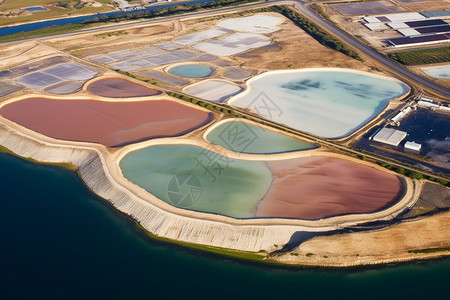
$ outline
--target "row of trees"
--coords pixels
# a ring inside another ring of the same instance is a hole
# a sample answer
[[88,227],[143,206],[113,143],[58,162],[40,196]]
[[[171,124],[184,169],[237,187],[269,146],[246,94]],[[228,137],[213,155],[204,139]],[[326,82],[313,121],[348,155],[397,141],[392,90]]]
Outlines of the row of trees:
[[220,106],[218,106],[214,104],[197,99],[173,92],[169,92],[168,94],[169,96],[177,98],[205,108],[211,110],[213,110],[237,117],[246,117],[234,111],[233,109]]
[[363,59],[359,56],[357,52],[353,50],[337,39],[332,36],[321,30],[315,25],[306,18],[294,11],[289,8],[282,6],[273,6],[271,10],[279,13],[290,19],[291,21],[306,32],[312,37],[322,44],[338,51],[348,56],[358,60],[363,61]]

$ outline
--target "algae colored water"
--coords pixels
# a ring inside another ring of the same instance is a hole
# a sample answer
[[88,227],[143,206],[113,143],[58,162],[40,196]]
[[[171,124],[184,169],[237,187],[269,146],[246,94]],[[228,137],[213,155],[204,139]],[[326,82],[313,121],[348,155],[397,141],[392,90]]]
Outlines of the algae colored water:
[[337,270],[306,268],[286,268],[260,265],[198,251],[150,239],[134,225],[131,219],[118,212],[107,202],[89,192],[74,172],[54,167],[37,165],[0,152],[0,202],[2,206],[0,213],[0,299],[167,299],[198,298],[231,299],[238,297],[250,299],[274,299],[291,298],[294,294],[309,299],[332,299],[341,294],[350,299],[445,299],[450,271],[450,259],[376,267]]
[[276,71],[268,72],[250,79],[247,83],[249,87],[248,92],[237,95],[229,100],[229,104],[240,108],[249,109],[266,118],[318,136],[328,138],[337,138],[347,136],[365,124],[383,110],[390,100],[405,94],[409,89],[404,83],[385,77],[373,76],[369,73],[358,72],[350,70],[330,69],[303,69],[299,70]]
[[248,218],[253,217],[257,203],[263,198],[270,186],[272,179],[271,171],[264,162],[237,160],[228,158],[197,146],[187,145],[160,145],[149,147],[129,153],[120,162],[120,166],[125,177],[165,202],[180,208],[223,215],[238,218]]
[[168,70],[168,73],[181,77],[192,78],[201,78],[210,76],[214,71],[212,68],[205,65],[199,64],[185,64],[173,67]]
[[258,154],[263,154],[278,153],[305,150],[316,148],[314,144],[307,143],[280,133],[270,130],[239,120],[234,120],[223,123],[216,127],[207,135],[206,139],[212,143],[233,151],[241,153]]

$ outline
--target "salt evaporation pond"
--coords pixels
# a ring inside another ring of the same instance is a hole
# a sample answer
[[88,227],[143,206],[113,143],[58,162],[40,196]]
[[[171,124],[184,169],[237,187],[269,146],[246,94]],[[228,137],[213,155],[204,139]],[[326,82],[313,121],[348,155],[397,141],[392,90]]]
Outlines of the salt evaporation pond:
[[91,93],[98,96],[114,98],[140,97],[144,97],[157,95],[161,94],[161,91],[153,89],[147,87],[124,79],[118,78],[103,78],[90,83],[87,87],[86,90]]
[[253,217],[256,205],[266,193],[270,185],[272,178],[270,170],[264,162],[237,160],[224,157],[197,146],[185,145],[159,145],[138,150],[127,154],[120,162],[120,166],[125,177],[146,190],[160,199],[174,206],[191,210],[219,214],[239,218]]
[[168,73],[181,77],[192,78],[201,78],[210,76],[214,71],[212,68],[205,65],[199,64],[185,64],[173,67],[168,70]]
[[443,66],[424,67],[421,69],[430,76],[435,78],[442,79],[450,79],[450,65],[441,65]]
[[266,118],[321,137],[330,138],[337,138],[347,136],[355,131],[384,110],[390,100],[401,96],[409,91],[409,86],[395,79],[359,71],[344,69],[328,69],[309,69],[268,72],[250,79],[247,83],[248,90],[230,99],[228,103],[233,106],[248,109]]
[[259,154],[263,154],[287,152],[304,150],[316,148],[314,144],[307,143],[286,135],[263,128],[241,120],[232,120],[223,123],[216,127],[207,134],[206,139],[213,144],[219,145],[229,150],[242,153]]
[[268,161],[250,161],[225,157],[200,147],[191,145],[157,145],[134,151],[124,156],[120,163],[120,167],[125,177],[163,201],[179,208],[228,216],[236,218],[262,218],[269,217],[315,219],[350,213],[365,213],[372,212],[385,208],[398,200],[403,191],[403,185],[397,176],[380,171],[364,165],[343,159],[323,156],[310,156],[302,158]]
[[58,100],[43,98],[30,98],[10,103],[0,108],[0,115],[5,118],[27,128],[52,138],[65,140],[98,143],[108,146],[119,146],[154,138],[182,135],[198,128],[210,122],[213,117],[212,113],[196,109],[173,101],[165,100],[114,102],[107,102],[91,100]]
[[277,26],[283,22],[282,18],[265,15],[259,14],[253,16],[237,18],[230,18],[220,21],[217,25],[221,27],[226,28],[230,30],[247,32],[256,33],[270,33],[280,30]]

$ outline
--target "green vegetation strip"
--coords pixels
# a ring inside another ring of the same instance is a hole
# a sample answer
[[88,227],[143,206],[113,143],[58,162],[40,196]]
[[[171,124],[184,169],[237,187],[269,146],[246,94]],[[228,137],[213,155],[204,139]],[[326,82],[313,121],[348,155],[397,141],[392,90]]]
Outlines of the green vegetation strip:
[[267,9],[269,10],[277,12],[283,15],[292,21],[296,25],[302,29],[315,39],[320,43],[326,46],[336,50],[350,57],[358,60],[363,62],[363,60],[358,54],[358,53],[350,48],[345,44],[336,38],[325,32],[320,29],[305,17],[287,7],[281,6],[274,6]]
[[450,248],[429,248],[427,249],[420,249],[410,250],[407,252],[412,253],[431,253],[446,252],[450,252]]
[[430,64],[437,63],[450,62],[450,47],[442,47],[438,48],[425,49],[402,51],[389,54],[388,57],[393,60],[405,65],[417,65]]
[[6,42],[20,40],[30,38],[46,36],[60,34],[67,33],[91,27],[87,24],[80,23],[82,24],[72,24],[57,26],[46,27],[44,28],[30,31],[17,33],[9,35],[1,36],[0,38],[0,42]]

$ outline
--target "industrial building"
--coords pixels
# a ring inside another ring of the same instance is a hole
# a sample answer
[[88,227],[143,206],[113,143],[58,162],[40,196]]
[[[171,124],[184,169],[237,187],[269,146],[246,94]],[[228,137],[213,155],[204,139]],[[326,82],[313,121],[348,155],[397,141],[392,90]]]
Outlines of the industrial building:
[[394,146],[398,146],[403,139],[407,136],[407,132],[402,131],[391,128],[383,128],[377,132],[373,137],[374,141],[383,143],[388,144]]
[[404,146],[406,150],[407,149],[408,149],[416,151],[420,151],[422,145],[418,143],[415,143],[413,140],[412,142],[408,141],[407,141]]
[[365,26],[371,30],[376,31],[384,30],[385,26],[387,26],[399,32],[403,37],[389,39],[386,41],[388,45],[398,48],[399,47],[425,45],[437,43],[450,42],[450,25],[443,19],[450,18],[450,11],[435,11],[433,12],[429,12],[417,13],[415,12],[391,14],[378,16],[370,16],[363,18],[366,22]]

